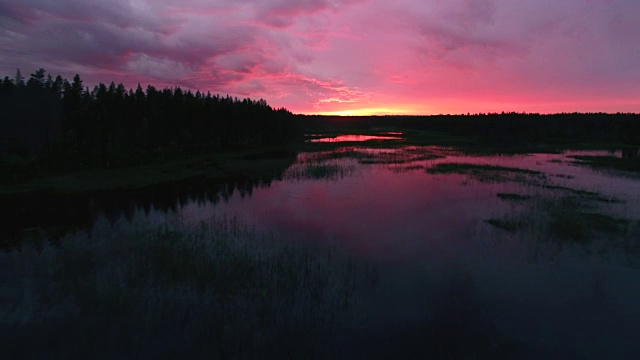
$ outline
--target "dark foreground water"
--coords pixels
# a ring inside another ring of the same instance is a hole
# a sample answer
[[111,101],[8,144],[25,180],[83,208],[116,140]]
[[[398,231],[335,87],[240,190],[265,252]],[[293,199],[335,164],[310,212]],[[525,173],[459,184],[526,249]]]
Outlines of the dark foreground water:
[[[364,294],[348,320],[347,328],[340,332],[335,347],[342,347],[345,354],[381,354],[416,353],[429,341],[439,341],[450,347],[517,349],[534,357],[601,358],[633,358],[640,353],[640,288],[638,264],[640,205],[640,181],[626,174],[599,172],[575,164],[572,155],[617,155],[603,152],[575,152],[498,156],[470,155],[439,147],[384,149],[345,148],[319,153],[302,153],[282,179],[249,194],[236,192],[223,202],[192,201],[179,207],[173,216],[193,223],[229,213],[262,230],[312,242],[335,245],[356,256],[375,261],[379,267],[379,283]],[[151,212],[160,221],[165,221],[166,213]],[[466,164],[459,169],[449,164]]]
[[640,180],[628,174],[597,171],[575,163],[574,155],[615,155],[601,152],[574,152],[499,156],[471,155],[440,147],[404,147],[385,149],[346,147],[323,152],[302,153],[279,180],[243,191],[224,192],[224,196],[202,196],[178,201],[171,211],[151,209],[137,211],[134,221],[197,223],[214,218],[234,216],[257,231],[299,241],[335,247],[360,259],[376,264],[377,275],[371,286],[361,290],[355,303],[339,321],[329,343],[329,354],[345,357],[373,357],[415,356],[427,351],[438,359],[473,353],[510,358],[556,358],[631,359],[640,357],[640,262]]

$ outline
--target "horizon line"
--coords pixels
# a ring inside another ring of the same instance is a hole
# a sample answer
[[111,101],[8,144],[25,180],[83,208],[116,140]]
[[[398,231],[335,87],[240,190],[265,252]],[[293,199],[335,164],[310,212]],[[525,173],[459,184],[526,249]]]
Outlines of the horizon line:
[[450,113],[428,114],[348,114],[326,113],[292,113],[296,116],[321,117],[343,117],[347,118],[368,117],[424,117],[447,116],[478,116],[501,115],[537,115],[542,116],[565,115],[640,115],[640,112],[621,112],[623,111],[613,112],[600,111],[594,112],[581,112],[577,111],[569,112],[556,112],[552,113],[530,112],[519,112],[511,111],[509,112],[504,111],[500,112],[479,112],[473,113],[469,112],[465,113]]

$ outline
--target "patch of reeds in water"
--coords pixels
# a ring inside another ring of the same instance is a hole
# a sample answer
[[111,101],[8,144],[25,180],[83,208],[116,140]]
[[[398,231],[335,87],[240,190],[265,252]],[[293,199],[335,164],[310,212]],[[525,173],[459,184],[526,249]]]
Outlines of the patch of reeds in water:
[[354,262],[332,250],[308,249],[265,240],[234,220],[225,219],[195,226],[179,225],[120,224],[112,225],[104,221],[88,233],[79,232],[64,237],[59,245],[33,246],[26,244],[19,250],[0,254],[0,261],[12,278],[0,287],[3,303],[0,309],[1,334],[5,344],[2,352],[9,358],[79,358],[202,357],[225,358],[300,355],[321,347],[322,335],[327,333],[351,302],[365,275]]
[[339,164],[319,163],[300,163],[294,165],[287,169],[284,175],[284,179],[291,180],[339,180],[352,175],[355,170],[353,166]]
[[534,196],[497,193],[498,198],[520,204],[520,208],[512,209],[501,217],[487,219],[486,223],[502,231],[513,234],[519,234],[525,238],[533,238],[547,243],[583,245],[596,244],[603,251],[614,249],[620,250],[624,253],[635,253],[639,251],[637,237],[640,232],[640,222],[618,217],[613,212],[615,206],[622,203],[616,199],[610,200],[597,193],[572,189],[567,190],[562,187],[545,187]]
[[308,163],[319,163],[330,160],[341,159],[352,159],[363,165],[386,164],[392,165],[405,164],[442,158],[449,150],[448,148],[434,147],[406,147],[383,149],[373,149],[361,147],[346,147],[335,150],[320,152],[306,153],[301,161]]
[[545,180],[546,176],[543,172],[527,169],[511,167],[483,164],[457,163],[440,163],[426,169],[426,172],[430,174],[456,174],[465,175],[471,179],[483,182],[505,182],[509,181],[534,184]]

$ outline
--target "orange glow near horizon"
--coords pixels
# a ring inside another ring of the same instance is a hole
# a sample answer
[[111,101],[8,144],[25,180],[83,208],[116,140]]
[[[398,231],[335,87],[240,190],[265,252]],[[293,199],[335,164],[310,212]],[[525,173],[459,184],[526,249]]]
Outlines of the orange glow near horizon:
[[[334,137],[326,137],[315,139],[308,140],[308,142],[315,143],[328,143],[351,142],[363,142],[373,140],[402,140],[402,138],[397,136],[384,136],[358,135],[341,135]],[[402,133],[393,133],[398,135],[402,135]]]
[[241,98],[264,99],[272,107],[285,108],[297,114],[344,116],[468,114],[481,113],[640,112],[640,42],[639,1],[497,1],[475,0],[423,1],[346,0],[210,2],[199,0],[183,0],[178,7],[166,1],[141,0],[119,1],[117,8],[108,4],[67,0],[51,1],[4,0],[1,4],[0,28],[4,23],[5,36],[0,35],[0,47],[13,50],[0,56],[0,76],[12,76],[20,67],[24,74],[43,66],[49,74],[71,78],[78,72],[86,86],[114,82],[135,90],[137,84],[179,88]]
[[427,107],[414,105],[406,105],[404,106],[382,107],[369,107],[340,110],[336,110],[299,112],[300,114],[311,115],[334,116],[373,116],[396,115],[427,115],[432,113],[432,110],[428,109]]
[[[306,115],[339,116],[357,116],[422,115],[445,115],[512,112],[521,113],[533,113],[548,114],[577,112],[584,113],[596,113],[600,112],[611,113],[621,112],[625,113],[638,113],[640,109],[640,100],[629,98],[612,100],[587,99],[582,101],[528,101],[528,99],[521,99],[517,101],[508,101],[502,102],[486,99],[447,99],[433,102],[427,106],[418,100],[414,104],[408,103],[379,106],[349,108],[345,109],[335,108],[319,111],[315,108],[308,111],[293,111],[294,113]],[[358,104],[349,104],[353,106]]]

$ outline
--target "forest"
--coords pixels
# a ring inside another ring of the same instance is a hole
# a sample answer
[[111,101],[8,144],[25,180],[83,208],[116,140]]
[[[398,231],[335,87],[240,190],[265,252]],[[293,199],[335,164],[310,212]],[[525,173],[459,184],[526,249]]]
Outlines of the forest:
[[523,358],[637,358],[635,314],[639,298],[636,289],[640,232],[640,114],[574,113],[555,114],[505,113],[455,115],[334,117],[301,115],[269,106],[265,100],[240,99],[174,87],[165,89],[109,83],[88,87],[78,74],[69,81],[40,69],[26,77],[19,72],[0,79],[0,200],[7,210],[0,232],[0,261],[11,275],[0,287],[3,351],[15,358],[144,358],[148,357],[231,358],[400,358],[423,354],[436,358],[518,359]]
[[356,116],[350,117],[326,116],[305,116],[304,122],[306,130],[311,132],[334,131],[350,131],[366,128],[390,128],[437,132],[464,137],[473,137],[480,146],[493,145],[511,146],[515,145],[548,143],[561,143],[569,146],[581,143],[640,146],[640,114],[632,113],[569,113],[549,114],[502,112],[500,113],[488,113],[449,115],[415,116]]
[[77,73],[70,82],[59,75],[54,77],[43,69],[38,69],[27,78],[18,69],[13,77],[5,76],[0,82],[0,164],[4,170],[3,182],[18,182],[39,175],[98,168],[111,168],[161,162],[170,159],[198,154],[217,153],[228,150],[303,142],[303,133],[332,132],[387,128],[443,133],[468,138],[480,146],[528,146],[543,143],[623,145],[635,147],[640,145],[640,115],[631,113],[567,113],[547,115],[510,112],[483,114],[415,116],[365,116],[343,117],[294,115],[285,108],[271,108],[264,99],[252,100],[182,89],[178,87],[159,89],[151,85],[128,90],[123,84],[99,84],[90,89]]
[[150,85],[144,90],[139,84],[136,89],[127,89],[121,84],[98,84],[91,89],[85,86],[78,74],[70,81],[59,76],[54,77],[41,68],[26,79],[18,69],[14,78],[6,76],[0,82],[0,107],[3,113],[0,123],[0,151],[5,166],[20,168],[36,168],[40,171],[65,171],[96,167],[108,168],[162,160],[181,155],[279,143],[295,136],[292,114],[284,108],[274,109],[263,100],[242,99],[185,90],[178,87],[159,89]]

